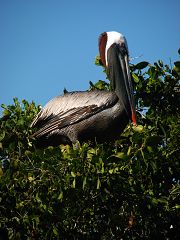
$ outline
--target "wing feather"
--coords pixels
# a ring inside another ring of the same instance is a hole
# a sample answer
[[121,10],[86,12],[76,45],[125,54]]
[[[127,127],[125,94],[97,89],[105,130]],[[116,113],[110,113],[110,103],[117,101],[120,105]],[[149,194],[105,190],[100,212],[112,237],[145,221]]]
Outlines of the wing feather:
[[88,92],[75,92],[67,93],[63,96],[59,96],[53,99],[47,103],[45,107],[41,110],[30,126],[40,128],[35,132],[34,136],[39,137],[45,134],[47,134],[57,129],[61,129],[76,123],[84,120],[114,105],[118,100],[117,96],[113,92],[103,91],[92,91]]

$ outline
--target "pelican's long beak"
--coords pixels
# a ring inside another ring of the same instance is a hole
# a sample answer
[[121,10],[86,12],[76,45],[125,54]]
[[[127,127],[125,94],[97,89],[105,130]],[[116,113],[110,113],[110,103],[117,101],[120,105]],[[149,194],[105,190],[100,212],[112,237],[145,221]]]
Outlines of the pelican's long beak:
[[124,59],[123,56],[123,52],[122,54],[120,49],[120,52],[119,57],[122,69],[122,71],[124,78],[125,85],[128,97],[129,102],[131,109],[131,119],[134,124],[135,125],[136,125],[136,121],[135,106],[133,91],[132,82],[130,73],[129,62],[128,55],[126,54],[124,54]]
[[134,101],[133,90],[130,72],[129,66],[128,55],[127,49],[123,46],[122,48],[119,44],[113,44],[108,51],[108,71],[110,75],[110,79],[112,84],[112,86],[116,93],[127,114],[134,124],[135,126],[136,124],[135,105]]

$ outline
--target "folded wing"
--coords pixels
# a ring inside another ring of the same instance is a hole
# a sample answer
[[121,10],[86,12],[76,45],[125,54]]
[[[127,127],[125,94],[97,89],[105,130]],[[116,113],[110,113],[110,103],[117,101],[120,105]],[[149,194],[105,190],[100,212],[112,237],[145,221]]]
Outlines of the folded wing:
[[98,113],[108,108],[110,108],[116,104],[118,100],[118,98],[115,93],[106,91],[90,91],[88,92],[76,92],[66,93],[65,95],[56,97],[47,103],[45,107],[41,110],[34,120],[31,125],[32,127],[36,127],[37,129],[33,136],[38,137],[48,134],[55,130],[59,129],[60,130],[66,127],[85,120]]

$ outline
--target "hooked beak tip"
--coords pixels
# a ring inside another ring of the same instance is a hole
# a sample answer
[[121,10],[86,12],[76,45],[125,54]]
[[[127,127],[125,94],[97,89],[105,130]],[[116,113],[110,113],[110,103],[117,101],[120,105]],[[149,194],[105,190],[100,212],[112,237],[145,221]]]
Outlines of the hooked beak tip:
[[135,117],[135,113],[132,109],[132,121],[134,126],[137,126],[136,115]]

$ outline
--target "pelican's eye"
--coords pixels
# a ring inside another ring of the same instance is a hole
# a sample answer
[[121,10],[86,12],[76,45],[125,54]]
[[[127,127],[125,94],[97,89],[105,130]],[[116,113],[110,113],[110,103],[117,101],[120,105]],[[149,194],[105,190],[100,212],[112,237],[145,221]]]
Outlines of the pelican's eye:
[[126,47],[125,44],[121,44],[123,43],[119,44],[119,46],[118,47],[122,57],[125,57],[123,56],[128,55],[128,52]]

